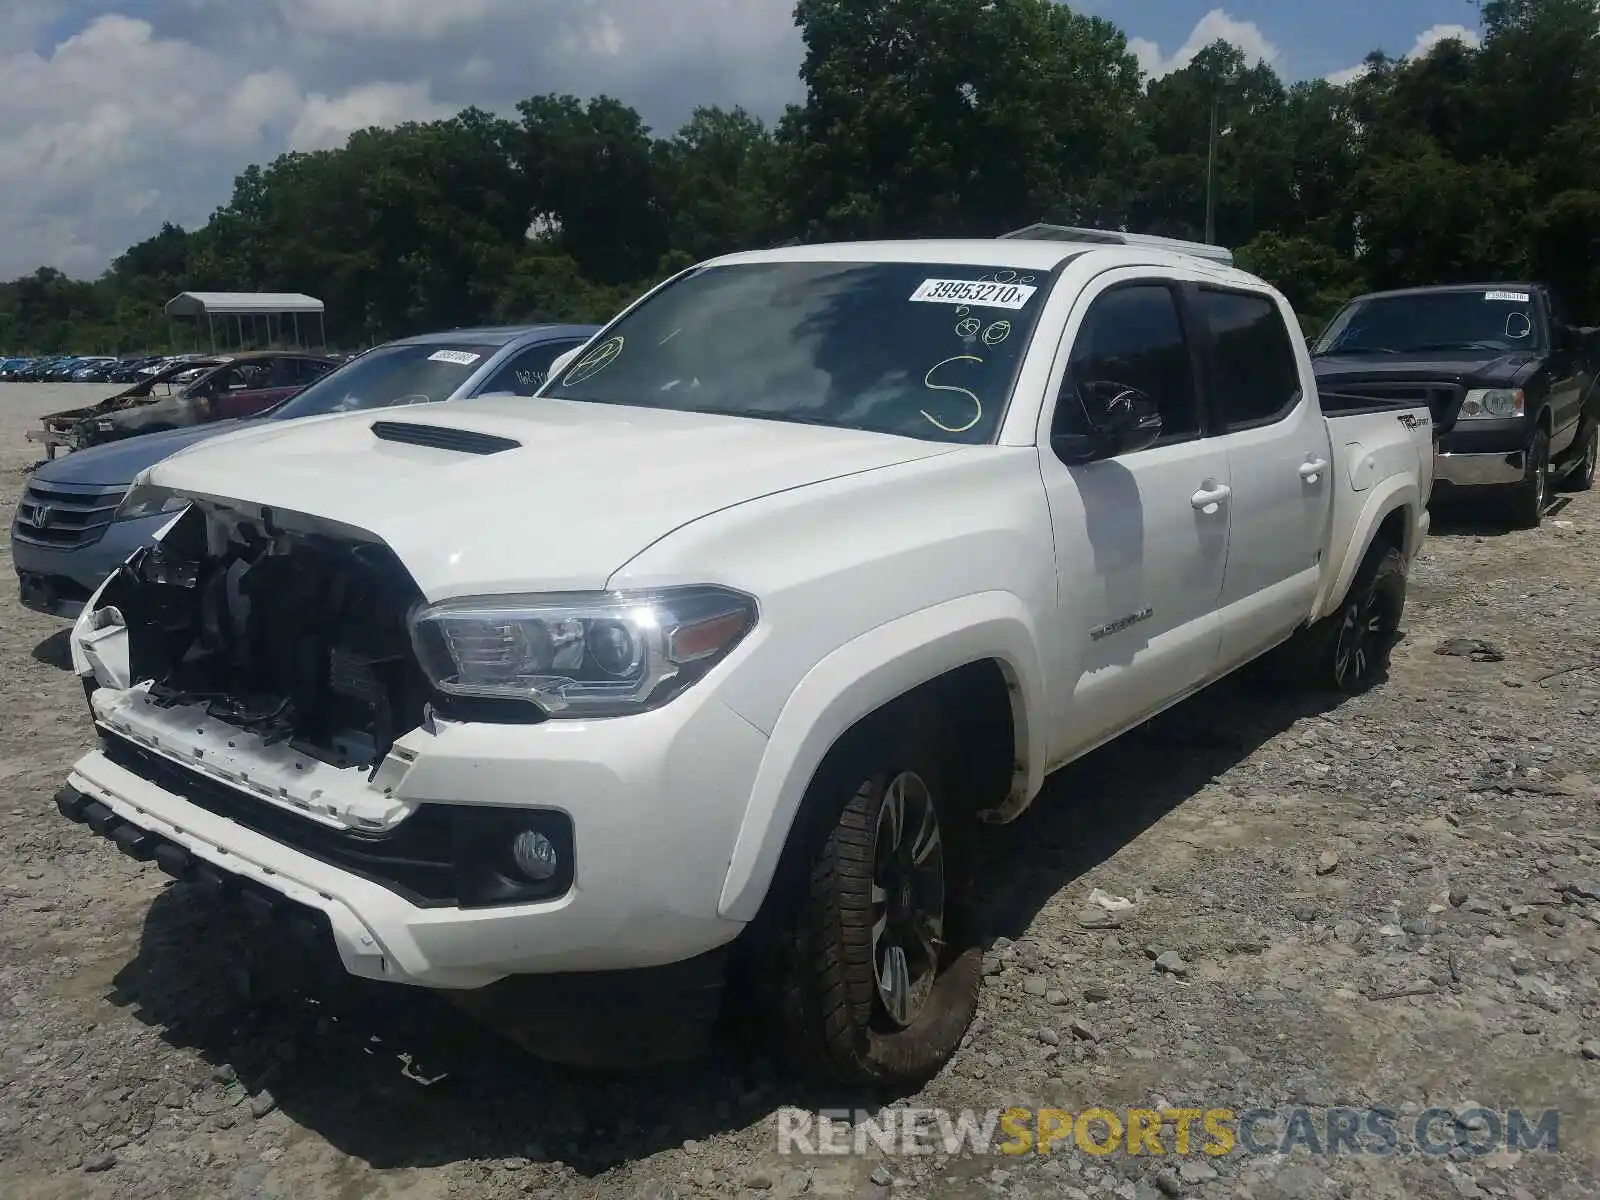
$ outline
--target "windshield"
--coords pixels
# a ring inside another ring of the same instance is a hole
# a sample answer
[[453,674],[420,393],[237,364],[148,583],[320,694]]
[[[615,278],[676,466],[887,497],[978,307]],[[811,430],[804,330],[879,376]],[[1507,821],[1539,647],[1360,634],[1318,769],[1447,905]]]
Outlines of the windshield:
[[450,398],[500,347],[492,345],[453,342],[383,346],[367,352],[337,368],[269,413],[273,419],[287,419],[400,405],[436,402]]
[[1498,351],[1533,350],[1541,348],[1537,310],[1531,292],[1510,290],[1475,290],[1422,293],[1358,299],[1341,311],[1318,341],[1313,354],[1402,354],[1425,351],[1474,350]]
[[1047,275],[974,265],[788,261],[705,267],[671,285],[622,318],[539,394],[555,398],[794,421],[964,443],[988,442],[995,434],[1049,281]]

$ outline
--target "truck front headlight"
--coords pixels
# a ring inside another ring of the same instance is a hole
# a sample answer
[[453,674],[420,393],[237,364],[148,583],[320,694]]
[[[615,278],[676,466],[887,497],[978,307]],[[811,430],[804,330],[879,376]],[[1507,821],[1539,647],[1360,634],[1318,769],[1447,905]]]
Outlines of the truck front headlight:
[[439,691],[451,696],[528,701],[554,717],[601,717],[646,711],[667,703],[725,658],[756,623],[757,605],[751,597],[728,589],[706,586],[633,593],[577,593],[470,598],[442,602],[419,610],[411,620],[412,639],[421,668]]
[[1523,417],[1525,409],[1525,397],[1522,389],[1472,389],[1466,393],[1457,419],[1502,419]]

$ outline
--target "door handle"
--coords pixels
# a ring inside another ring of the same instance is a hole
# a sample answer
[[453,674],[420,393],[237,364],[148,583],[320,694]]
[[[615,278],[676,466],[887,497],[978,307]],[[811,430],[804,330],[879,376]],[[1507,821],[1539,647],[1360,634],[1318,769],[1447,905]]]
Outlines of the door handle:
[[1191,504],[1197,510],[1208,515],[1218,512],[1221,504],[1231,496],[1231,489],[1228,485],[1218,484],[1203,488],[1192,495]]
[[1328,464],[1326,460],[1316,459],[1302,465],[1299,469],[1300,478],[1309,483],[1314,483],[1319,480],[1322,472],[1327,468]]

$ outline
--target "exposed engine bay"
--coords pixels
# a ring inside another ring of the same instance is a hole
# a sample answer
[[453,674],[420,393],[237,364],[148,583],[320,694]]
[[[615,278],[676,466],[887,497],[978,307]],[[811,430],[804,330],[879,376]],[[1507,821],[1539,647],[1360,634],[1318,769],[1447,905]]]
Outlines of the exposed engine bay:
[[99,605],[117,609],[127,630],[130,681],[150,684],[149,697],[161,706],[205,705],[209,716],[332,765],[376,768],[397,738],[422,724],[430,691],[409,643],[407,615],[422,597],[390,548],[362,533],[302,515],[262,510],[259,515],[196,500],[157,543],[136,553],[107,584]]

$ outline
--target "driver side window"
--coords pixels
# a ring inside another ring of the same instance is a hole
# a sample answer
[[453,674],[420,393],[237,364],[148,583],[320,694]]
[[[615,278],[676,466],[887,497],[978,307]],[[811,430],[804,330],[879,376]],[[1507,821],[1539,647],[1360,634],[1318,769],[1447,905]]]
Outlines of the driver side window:
[[1090,412],[1088,407],[1131,387],[1145,393],[1156,403],[1162,422],[1161,444],[1185,440],[1200,434],[1199,406],[1190,347],[1184,333],[1176,293],[1168,284],[1151,282],[1114,287],[1094,299],[1076,336],[1056,408],[1052,434],[1085,434],[1105,420],[1105,412]]

